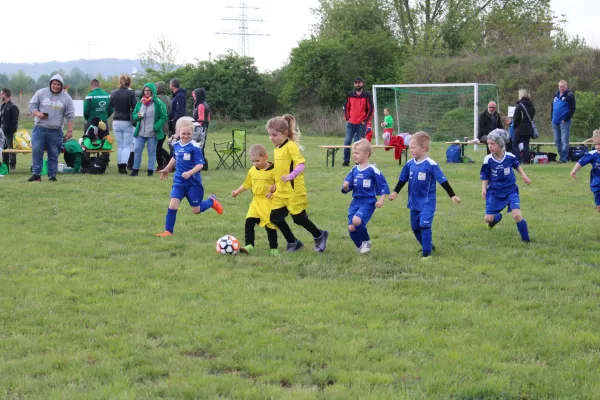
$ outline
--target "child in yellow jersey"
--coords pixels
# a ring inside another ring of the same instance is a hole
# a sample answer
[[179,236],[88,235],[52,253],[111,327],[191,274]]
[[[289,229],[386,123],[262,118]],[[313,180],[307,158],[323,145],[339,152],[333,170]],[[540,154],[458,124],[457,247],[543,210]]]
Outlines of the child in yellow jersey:
[[236,197],[245,190],[251,189],[253,195],[253,199],[249,207],[245,222],[245,246],[239,250],[243,253],[248,254],[255,251],[255,233],[254,229],[256,224],[266,228],[270,249],[270,255],[279,255],[276,227],[270,222],[271,202],[272,194],[270,190],[275,183],[274,176],[274,164],[268,161],[268,155],[265,147],[261,145],[253,145],[249,151],[250,159],[253,165],[250,169],[244,182],[240,187],[232,192],[232,197]]
[[315,242],[315,251],[323,252],[326,247],[328,232],[317,228],[307,215],[306,210],[308,203],[303,171],[306,162],[300,151],[298,144],[300,133],[296,128],[296,123],[293,116],[288,114],[272,118],[267,122],[266,127],[271,142],[275,145],[274,156],[274,167],[275,188],[272,201],[272,210],[270,214],[270,219],[280,230],[287,242],[287,252],[293,252],[301,249],[305,246],[295,237],[285,219],[290,212],[294,223],[303,227],[312,234]]

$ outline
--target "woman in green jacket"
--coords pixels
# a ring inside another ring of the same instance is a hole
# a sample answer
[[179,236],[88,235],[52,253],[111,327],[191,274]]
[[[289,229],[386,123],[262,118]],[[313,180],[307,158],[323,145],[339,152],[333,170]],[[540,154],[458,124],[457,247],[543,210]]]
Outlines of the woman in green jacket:
[[156,88],[153,82],[149,82],[144,86],[142,96],[138,102],[132,114],[132,119],[136,125],[134,136],[135,140],[134,149],[134,165],[130,176],[138,176],[139,170],[141,164],[144,147],[147,146],[148,152],[148,161],[147,170],[148,176],[152,176],[155,169],[156,161],[156,150],[158,140],[164,139],[163,126],[168,121],[168,115],[166,106],[156,95]]

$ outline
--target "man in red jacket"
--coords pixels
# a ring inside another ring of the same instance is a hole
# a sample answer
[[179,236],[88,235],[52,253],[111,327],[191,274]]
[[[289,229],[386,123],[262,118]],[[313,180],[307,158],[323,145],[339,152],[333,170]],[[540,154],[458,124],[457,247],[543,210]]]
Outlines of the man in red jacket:
[[[370,92],[363,90],[364,83],[361,77],[357,77],[354,81],[355,90],[348,93],[344,107],[345,113],[345,118],[347,122],[346,127],[346,132],[344,141],[344,145],[348,146],[352,144],[352,140],[357,141],[365,138],[366,128],[367,122],[371,119],[374,107],[372,97]],[[344,149],[344,158],[342,166],[349,166],[350,156],[350,148]]]

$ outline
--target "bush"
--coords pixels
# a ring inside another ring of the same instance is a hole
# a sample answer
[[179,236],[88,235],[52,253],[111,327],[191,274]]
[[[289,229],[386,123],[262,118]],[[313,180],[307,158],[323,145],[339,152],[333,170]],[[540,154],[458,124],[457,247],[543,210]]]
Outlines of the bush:
[[575,93],[576,97],[576,111],[572,119],[572,131],[577,133],[580,136],[587,138],[592,136],[593,130],[598,128],[600,125],[600,95],[590,92],[578,91]]

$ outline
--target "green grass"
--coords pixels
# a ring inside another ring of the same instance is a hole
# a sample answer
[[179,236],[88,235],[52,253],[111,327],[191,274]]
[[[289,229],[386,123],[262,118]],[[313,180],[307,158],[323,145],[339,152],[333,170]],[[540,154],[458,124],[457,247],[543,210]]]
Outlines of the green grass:
[[[203,174],[206,193],[216,193],[226,209],[222,217],[211,211],[196,217],[183,202],[173,237],[164,239],[153,236],[163,230],[171,182],[143,176],[136,178],[117,176],[115,156],[105,176],[59,175],[59,182],[26,183],[31,157],[19,155],[17,172],[0,180],[4,230],[0,271],[0,398],[213,398],[388,399],[393,398],[476,399],[594,399],[600,392],[599,225],[585,169],[576,181],[569,177],[570,165],[537,165],[524,167],[534,183],[530,187],[520,183],[522,206],[534,243],[523,245],[512,218],[506,218],[490,232],[485,230],[479,176],[483,153],[468,150],[476,165],[445,165],[445,145],[435,143],[431,152],[464,202],[456,206],[438,186],[438,209],[432,230],[437,250],[431,262],[420,262],[417,243],[411,232],[405,190],[376,213],[368,226],[374,243],[371,254],[359,256],[347,234],[346,211],[351,198],[338,190],[349,168],[324,168],[324,153],[317,145],[335,143],[340,139],[304,137],[310,218],[331,233],[327,251],[319,255],[309,249],[277,258],[269,257],[265,231],[257,230],[257,255],[229,257],[216,254],[213,243],[224,234],[232,234],[243,241],[243,227],[250,193],[232,199],[229,194],[244,180],[245,171],[209,171]],[[391,153],[377,149],[373,159],[393,186],[400,170]],[[272,149],[265,134],[249,136],[249,143],[263,143]],[[309,234],[292,224],[292,228],[306,244],[313,244]],[[209,133],[209,140],[227,140],[227,133]],[[216,160],[209,143],[207,156],[213,166]]]

